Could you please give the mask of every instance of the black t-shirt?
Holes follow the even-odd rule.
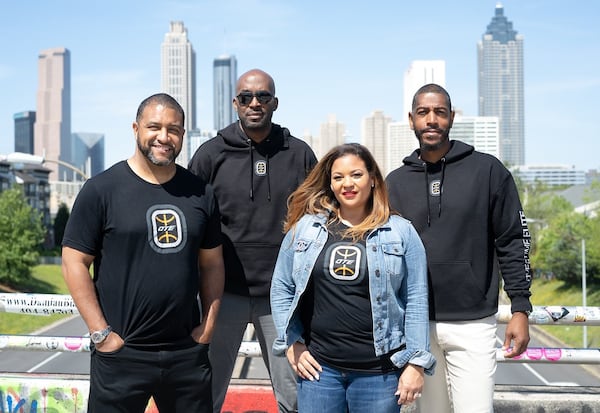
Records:
[[[309,284],[300,304],[300,309],[306,333],[305,337],[309,351],[317,360],[338,368],[347,370],[373,372],[391,371],[395,368],[387,356],[376,357],[374,347],[372,315],[369,288],[368,271],[364,239],[354,244],[351,240],[341,238],[341,233],[348,228],[340,223],[330,226],[328,239],[314,266]]]
[[[192,345],[190,332],[200,321],[198,302],[198,249],[209,249],[221,245],[220,219],[212,188],[197,177],[179,166],[175,175],[169,182],[159,185],[145,182],[131,170],[124,160],[85,183],[76,200],[65,230],[63,245],[94,256],[94,281],[101,308],[107,321],[128,345],[139,347],[170,348]]]

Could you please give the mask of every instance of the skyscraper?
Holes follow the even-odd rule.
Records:
[[[403,164],[403,159],[419,147],[419,142],[410,126],[407,117],[407,119],[400,122],[390,122],[388,125],[388,136],[389,136],[387,148],[388,158],[389,160],[386,168],[381,168],[383,173],[386,175]]]
[[[182,107],[185,113],[185,125],[186,133],[196,129],[196,72],[195,53],[187,35],[187,31],[182,21],[171,21],[170,26],[170,31],[166,33],[161,48],[161,90],[175,98]],[[189,138],[185,137],[183,143],[182,150],[177,160],[180,165],[187,166],[190,156]]]
[[[524,138],[524,87],[523,64],[523,36],[518,34],[509,20],[504,15],[503,5],[497,4],[495,11],[495,15],[492,20],[478,45],[478,78],[479,116],[497,116],[499,120],[500,153],[500,160],[511,165],[523,165],[525,161]]]
[[[70,62],[70,51],[65,48],[54,48],[41,51],[38,57],[38,84],[36,118],[34,129],[34,154],[43,157],[52,163],[46,165],[51,171],[49,177],[49,181],[65,180],[68,169],[59,166],[55,162],[59,160],[67,162],[70,158],[71,118]]]
[[[96,175],[105,170],[104,159],[104,134],[98,133],[76,132],[72,134],[72,159],[70,163],[85,173],[89,178]],[[82,180],[82,177],[77,177],[77,180]]]
[[[415,92],[422,86],[429,83],[435,83],[446,88],[445,69],[445,60],[419,60],[411,62],[410,66],[404,74],[404,80],[403,89],[404,87],[403,102],[404,106],[401,121],[405,121],[408,119],[407,114],[412,110],[412,100]]]
[[[20,152],[30,154],[34,154],[34,127],[36,119],[36,112],[32,111],[23,111],[13,115],[14,123],[14,148],[15,152]]]
[[[450,134],[451,139],[457,139],[474,146],[477,151],[492,155],[499,158],[499,141],[498,137],[499,131],[498,117],[464,116],[457,113],[455,116]]]
[[[213,94],[214,104],[213,108],[214,112],[214,129],[218,130],[222,129],[236,120],[235,113],[232,102],[234,97],[237,78],[237,61],[234,55],[223,55],[214,59],[213,66]]]
[[[384,115],[383,111],[379,110],[375,110],[370,116],[363,118],[361,128],[362,126],[362,142],[371,152],[382,171],[386,171],[390,162],[389,158],[388,143],[388,125],[391,121],[391,118]]]
[[[320,158],[328,152],[332,147],[345,143],[346,139],[346,129],[344,123],[338,122],[335,114],[328,115],[328,120],[320,125],[320,135],[318,139],[315,139],[315,144],[312,148],[318,158]]]

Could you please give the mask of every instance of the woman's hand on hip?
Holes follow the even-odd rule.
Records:
[[[315,380],[319,380],[319,373],[323,371],[320,365],[309,352],[305,344],[296,342],[291,346],[289,347],[286,353],[288,360],[296,374],[300,377],[311,381]]]

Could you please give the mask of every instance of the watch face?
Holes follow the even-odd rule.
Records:
[[[112,330],[110,326],[108,326],[105,330],[92,332],[90,335],[90,339],[94,344],[98,344],[104,341],[108,335],[109,335]]]

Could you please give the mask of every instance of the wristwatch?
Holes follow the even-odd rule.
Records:
[[[105,340],[112,330],[111,326],[110,325],[105,328],[106,329],[95,331],[91,333],[90,334],[90,338],[93,344],[99,344],[101,343]]]

